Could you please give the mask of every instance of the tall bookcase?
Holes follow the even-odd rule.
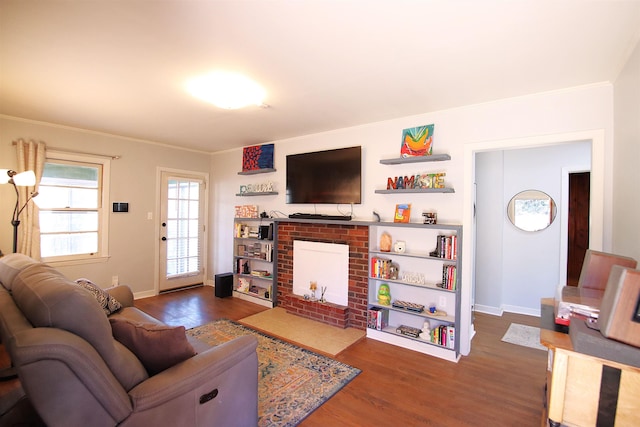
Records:
[[[276,306],[277,290],[277,270],[275,264],[277,257],[277,250],[276,239],[277,229],[270,218],[234,218],[233,296],[245,300],[271,308]]]
[[[367,337],[456,362],[460,359],[461,270],[462,226],[439,224],[432,225],[407,223],[374,223],[369,228],[368,320]],[[390,291],[389,306],[377,298],[381,285],[387,285]],[[392,239],[391,252],[380,251],[380,243],[384,232]],[[397,241],[405,242],[403,252],[396,252],[394,247]],[[391,278],[394,273],[388,266],[397,267],[397,278]],[[421,331],[417,337],[409,333]]]

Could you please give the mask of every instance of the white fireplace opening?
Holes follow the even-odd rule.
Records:
[[[293,245],[293,293],[300,296],[311,295],[310,285],[312,281],[317,283],[316,298],[320,299],[322,295],[322,288],[327,287],[324,296],[325,301],[340,305],[348,306],[348,280],[349,248],[348,244],[338,244],[298,240],[294,240]]]

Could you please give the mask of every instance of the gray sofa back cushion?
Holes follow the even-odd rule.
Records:
[[[36,264],[38,262],[23,254],[16,253],[14,254],[10,254],[0,258],[0,283],[9,291],[11,292],[13,280],[20,271],[30,265]]]
[[[110,324],[103,310],[91,293],[68,280],[55,269],[45,264],[38,263],[30,266],[18,273],[13,283],[13,294],[14,300],[20,309],[33,326],[58,328],[76,334],[91,344],[102,357],[118,380],[127,391],[148,377],[146,371],[140,362],[132,353],[113,338]]]

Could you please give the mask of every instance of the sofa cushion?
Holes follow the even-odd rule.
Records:
[[[98,302],[103,310],[107,316],[121,309],[122,305],[106,291],[101,288],[89,280],[90,279],[82,278],[75,281],[76,284],[90,292]]]
[[[13,253],[0,258],[0,282],[7,290],[11,291],[12,284],[15,277],[18,273],[28,266],[39,263],[37,261],[23,254],[17,253]]]
[[[184,326],[173,327],[162,324],[137,322],[121,318],[110,318],[114,338],[134,353],[146,368],[149,375],[154,375],[195,355],[194,349],[187,339]]]
[[[15,303],[33,326],[63,329],[77,335],[88,342],[97,350],[118,380],[127,391],[148,377],[147,373],[133,353],[113,339],[110,324],[101,307],[90,293],[68,280],[54,268],[45,264],[37,263],[22,270],[15,278],[12,292]]]

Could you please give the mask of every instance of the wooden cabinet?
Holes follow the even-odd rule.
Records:
[[[462,244],[462,227],[458,225],[432,225],[405,223],[377,223],[369,226],[369,247],[368,312],[369,320],[380,317],[380,321],[368,322],[367,337],[452,361],[459,361],[460,337],[460,305],[461,263],[460,256]],[[390,235],[392,242],[391,252],[381,250],[380,241]],[[379,295],[381,286],[390,288],[389,305]],[[413,336],[410,331],[420,331],[419,335]]]
[[[234,223],[234,237],[233,296],[271,308],[276,305],[277,289],[277,271],[274,262],[277,258],[277,245],[275,244],[277,228],[273,226],[273,220],[266,218],[235,218]]]
[[[553,323],[553,309],[554,299],[542,299],[540,342],[548,348],[547,381],[545,406],[542,417],[542,426],[559,426],[563,425],[587,427],[596,426],[640,426],[640,412],[637,407],[640,400],[640,368],[575,351],[569,334],[555,331]],[[572,319],[570,328],[575,326],[580,319]]]

